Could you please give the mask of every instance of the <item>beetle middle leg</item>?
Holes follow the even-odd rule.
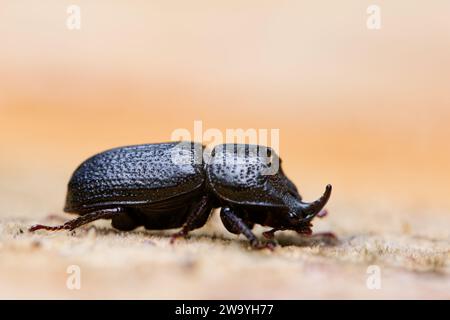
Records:
[[[202,227],[206,222],[209,216],[211,211],[213,208],[209,196],[206,195],[201,198],[199,202],[197,202],[192,206],[190,211],[188,214],[187,219],[180,231],[172,235],[170,242],[173,243],[177,238],[186,236],[189,232],[195,229]]]
[[[29,231],[32,232],[43,229],[44,230],[54,231],[63,230],[73,230],[81,226],[99,219],[111,219],[118,216],[123,214],[125,211],[123,208],[120,207],[116,208],[102,209],[89,213],[85,214],[67,222],[61,225],[55,226],[49,226],[37,224],[29,228]]]
[[[258,240],[251,230],[250,226],[236,214],[232,208],[228,207],[222,207],[220,214],[221,219],[225,226],[227,230],[235,234],[242,234],[249,240],[252,247],[259,249],[267,248],[273,250],[276,244],[273,242],[268,242],[264,243]]]

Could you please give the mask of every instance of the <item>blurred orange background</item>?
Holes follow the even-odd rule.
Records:
[[[346,219],[346,207],[380,210],[386,213],[420,214],[437,213],[445,220],[449,217],[450,195],[450,36],[450,1],[376,1],[381,9],[381,30],[369,30],[366,26],[368,1],[351,0],[342,2],[277,0],[175,1],[9,1],[1,0],[0,5],[0,184],[2,216],[29,215],[32,209],[36,217],[51,211],[61,211],[67,181],[73,169],[88,156],[105,149],[121,145],[167,141],[176,128],[193,129],[194,120],[202,120],[204,128],[280,129],[280,151],[286,173],[295,181],[306,199],[317,198],[327,182],[334,185],[334,193],[330,206],[336,219]],[[72,3],[81,7],[81,30],[69,30],[66,26],[67,8]],[[34,208],[23,210],[27,202],[34,202]]]

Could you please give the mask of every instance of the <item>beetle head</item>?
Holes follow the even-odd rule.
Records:
[[[301,233],[308,233],[310,229],[311,224],[310,223],[313,218],[320,213],[328,201],[330,197],[332,189],[332,185],[327,185],[324,194],[318,199],[310,203],[306,203],[302,201],[295,199],[292,204],[288,216],[287,227]]]

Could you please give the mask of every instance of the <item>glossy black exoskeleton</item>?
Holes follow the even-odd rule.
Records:
[[[322,211],[331,194],[331,185],[327,185],[325,192],[318,200],[310,203],[304,203],[295,185],[284,173],[281,167],[281,161],[272,149],[262,146],[238,144],[227,144],[216,146],[207,157],[203,157],[204,148],[201,144],[170,142],[164,143],[129,146],[112,149],[95,155],[84,162],[75,170],[69,182],[64,211],[77,214],[80,216],[56,227],[40,225],[31,226],[30,231],[42,229],[50,230],[73,229],[98,219],[111,219],[113,227],[127,232],[143,225],[146,229],[168,229],[182,227],[181,231],[173,235],[172,239],[186,235],[190,231],[203,226],[214,208],[221,208],[220,217],[226,229],[235,234],[243,234],[255,248],[272,247],[273,242],[261,243],[251,230],[255,223],[273,228],[263,234],[268,238],[272,238],[275,231],[282,230],[293,230],[303,234],[311,233],[311,220]]]

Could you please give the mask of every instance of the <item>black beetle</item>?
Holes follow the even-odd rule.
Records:
[[[281,168],[281,161],[271,148],[261,146],[244,144],[225,144],[214,147],[207,161],[202,161],[204,148],[201,144],[189,142],[169,142],[121,147],[105,151],[86,160],[74,172],[69,182],[64,211],[81,216],[58,226],[34,225],[29,231],[43,229],[50,230],[73,229],[98,219],[111,219],[113,227],[126,232],[142,225],[147,229],[167,229],[183,227],[180,231],[172,236],[172,240],[204,225],[214,208],[221,208],[220,217],[227,230],[235,234],[243,234],[255,248],[274,247],[274,242],[261,243],[251,230],[255,223],[273,228],[263,234],[268,238],[272,238],[276,230],[293,230],[303,234],[311,234],[311,220],[320,213],[330,197],[332,186],[327,184],[325,192],[319,199],[311,203],[304,203],[295,185],[284,173]],[[272,173],[266,171],[273,167],[278,169]],[[279,165],[274,167],[275,159]]]

